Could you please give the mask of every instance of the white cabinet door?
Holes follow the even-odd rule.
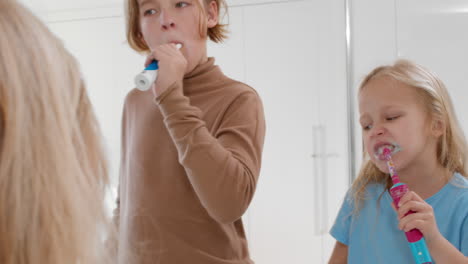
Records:
[[[323,242],[329,227],[329,218],[335,218],[324,213],[330,210],[330,215],[337,211],[334,207],[329,210],[329,188],[333,186],[332,181],[338,181],[339,190],[330,195],[335,195],[339,204],[347,184],[346,143],[347,126],[346,121],[345,37],[344,8],[344,1],[302,1],[297,2],[245,7],[245,21],[246,81],[260,92],[263,100],[267,122],[267,131],[260,182],[249,213],[250,244],[254,261],[259,264],[280,264],[324,263],[326,246]],[[328,180],[327,168],[334,175]]]
[[[322,149],[319,161],[320,165],[319,186],[319,200],[314,202],[321,204],[320,221],[321,232],[324,236],[322,248],[322,263],[327,263],[336,240],[331,237],[328,233],[334,222],[349,185],[348,148],[348,135],[349,131],[348,118],[348,108],[346,68],[346,40],[345,1],[339,0],[328,0],[316,5],[317,10],[315,15],[320,28],[315,34],[318,40],[319,62],[318,84],[319,90],[319,121],[321,133],[318,140],[320,149]]]

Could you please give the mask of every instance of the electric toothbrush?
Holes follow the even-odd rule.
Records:
[[[391,155],[401,150],[397,144],[391,151],[387,145],[379,149],[379,158],[385,160],[387,164],[393,184],[389,191],[392,198],[395,206],[398,210],[399,207],[398,204],[401,198],[409,191],[408,186],[400,181],[397,173]],[[422,233],[417,229],[413,229],[405,233],[406,237],[411,249],[412,254],[417,264],[431,264],[433,263],[426,243]],[[409,211],[406,215],[414,213],[414,211]]]
[[[136,88],[142,91],[146,91],[150,89],[157,77],[159,67],[158,62],[157,60],[153,60],[151,64],[146,67],[141,73],[136,76],[134,80],[135,82]],[[179,49],[183,46],[179,43],[175,46]]]

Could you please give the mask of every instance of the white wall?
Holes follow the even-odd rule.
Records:
[[[468,36],[467,32],[468,24],[468,1],[458,0],[441,1],[433,0],[415,0],[411,1],[397,0],[397,51],[398,56],[408,58],[416,61],[427,67],[439,76],[445,83],[453,100],[459,120],[464,128],[464,131],[468,132],[468,105],[465,103],[468,98]]]

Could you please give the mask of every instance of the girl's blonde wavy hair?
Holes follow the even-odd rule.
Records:
[[[103,201],[108,182],[106,161],[99,128],[84,86],[76,61],[66,50],[61,42],[28,10],[14,0],[0,0],[0,210],[0,264],[28,264],[37,263],[58,264],[73,263],[100,264],[105,262],[103,243],[107,224]]]
[[[446,88],[442,81],[429,71],[421,66],[407,60],[397,60],[394,65],[388,66],[382,66],[375,69],[365,77],[359,88],[359,93],[372,79],[383,77],[389,77],[397,81],[410,86],[414,88],[419,95],[433,121],[442,121],[445,126],[445,130],[443,134],[440,138],[437,145],[437,158],[441,165],[449,170],[452,173],[457,172],[466,177],[467,151],[468,147],[462,130],[457,119],[450,97]],[[358,212],[365,197],[367,185],[374,183],[383,184],[386,186],[385,190],[388,190],[392,184],[390,177],[386,174],[380,171],[372,162],[369,156],[363,147],[363,163],[357,178],[352,185],[352,192],[354,203],[354,212]]]
[[[143,40],[140,25],[140,13],[138,0],[125,0],[125,9],[126,31],[127,40],[131,48],[138,52],[143,52],[141,53],[149,52],[149,48]],[[206,24],[203,20],[206,16],[206,7],[211,1],[216,1],[219,21],[222,17],[220,11],[224,9],[226,14],[228,14],[226,0],[195,0],[196,3],[201,13],[199,24],[200,37],[207,37],[215,43],[220,43],[227,39],[228,32],[227,27],[229,25],[218,23],[214,28],[207,28]]]

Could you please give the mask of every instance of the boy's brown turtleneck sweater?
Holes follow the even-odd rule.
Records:
[[[260,169],[265,130],[264,114],[261,101],[257,93],[245,84],[227,78],[214,63],[214,59],[210,58],[184,77],[182,90],[180,84],[175,84],[155,99],[151,91],[143,92],[133,90],[127,96],[123,110],[122,150],[119,195],[115,217],[118,228],[118,264],[242,264],[253,263],[250,259],[244,230],[241,218],[253,198]]]

